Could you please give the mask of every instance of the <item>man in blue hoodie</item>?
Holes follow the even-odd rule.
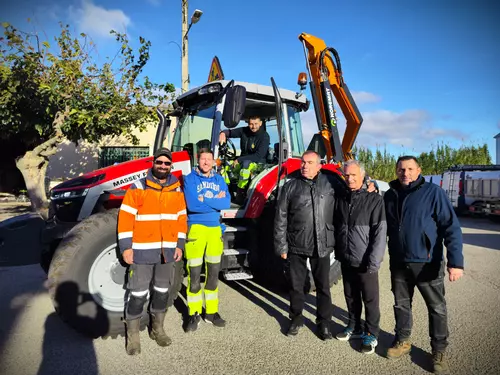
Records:
[[[433,357],[434,373],[439,374],[449,373],[449,369],[444,355],[448,342],[448,329],[444,282],[445,270],[443,250],[443,241],[446,248],[447,262],[446,266],[451,282],[458,280],[463,274],[464,262],[461,226],[451,204],[442,189],[435,184],[427,183],[421,175],[421,169],[416,158],[412,156],[403,156],[398,159],[396,166],[397,179],[390,183],[390,189],[384,195],[386,214],[392,288],[395,300],[394,308],[396,324],[396,335],[393,345],[387,352],[388,358],[398,358],[410,352],[411,348],[410,338],[412,326],[412,302],[415,286],[419,289],[428,309],[429,327]]]
[[[230,207],[230,196],[227,185],[222,177],[213,170],[214,160],[212,151],[208,149],[201,149],[198,154],[198,166],[184,178],[184,189],[188,218],[188,233],[185,248],[185,255],[187,262],[188,279],[187,296],[189,318],[186,328],[186,332],[195,331],[200,323],[203,305],[203,298],[200,280],[203,262],[205,262],[205,282],[204,286],[205,308],[204,321],[218,327],[226,326],[218,311],[218,276],[220,269],[221,257],[223,253],[223,232],[220,211]]]

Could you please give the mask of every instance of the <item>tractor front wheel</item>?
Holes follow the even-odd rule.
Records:
[[[51,262],[48,274],[49,284],[49,292],[57,313],[65,322],[79,332],[92,338],[121,336],[126,332],[123,321],[125,306],[128,297],[126,289],[127,277],[127,265],[123,262],[117,249],[117,209],[90,216],[72,228],[58,246]],[[184,274],[183,261],[176,263],[176,271],[174,285],[169,296],[168,307],[172,306],[182,285]],[[143,314],[142,328],[146,328],[147,314]]]

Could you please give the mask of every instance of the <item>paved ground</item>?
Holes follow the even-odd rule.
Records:
[[[313,296],[309,296],[306,315],[311,320],[295,339],[288,338],[281,332],[287,323],[287,298],[269,292],[253,282],[238,282],[220,285],[221,311],[230,324],[222,330],[202,323],[198,332],[186,335],[181,328],[181,317],[176,309],[170,310],[166,324],[173,340],[172,346],[163,349],[158,347],[142,332],[143,354],[138,357],[126,357],[123,339],[89,340],[80,336],[62,323],[54,312],[44,285],[45,276],[37,265],[6,268],[0,268],[0,375],[41,374],[154,374],[159,373],[182,374],[380,374],[396,373],[413,374],[429,373],[430,365],[427,315],[422,299],[417,292],[414,304],[414,346],[412,355],[394,362],[384,358],[386,347],[391,344],[394,321],[387,263],[385,261],[380,275],[381,285],[382,332],[376,354],[369,357],[358,352],[359,345],[336,341],[322,342],[312,333],[315,309]],[[450,320],[450,363],[454,374],[497,374],[500,363],[497,340],[500,336],[500,226],[481,219],[462,219],[467,267],[466,275],[457,283],[447,283],[447,295]],[[333,325],[336,332],[345,318],[345,304],[342,294],[342,285],[332,287],[333,301],[336,306]],[[177,305],[182,307],[182,297]]]

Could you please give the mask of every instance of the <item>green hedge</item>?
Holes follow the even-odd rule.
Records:
[[[436,148],[420,154],[412,154],[419,160],[422,170],[422,175],[433,175],[440,174],[451,166],[465,164],[491,165],[492,161],[487,144],[480,145],[462,146],[459,148],[453,148],[448,145],[438,144]],[[361,161],[365,166],[366,171],[371,178],[386,181],[396,179],[395,166],[397,158],[404,154],[395,155],[388,152],[385,148],[382,151],[379,147],[373,151],[367,148],[359,148],[355,147],[353,151],[357,160]]]

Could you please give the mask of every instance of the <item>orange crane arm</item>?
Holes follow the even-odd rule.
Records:
[[[328,48],[323,40],[309,34],[303,33],[298,38],[303,43],[306,60],[311,82],[311,93],[316,113],[319,130],[327,151],[327,161],[341,162],[352,159],[352,149],[362,123],[363,119],[343,78],[340,59],[336,50],[332,48]],[[341,144],[337,126],[336,113],[334,107],[332,94],[334,95],[346,119],[346,130]]]

